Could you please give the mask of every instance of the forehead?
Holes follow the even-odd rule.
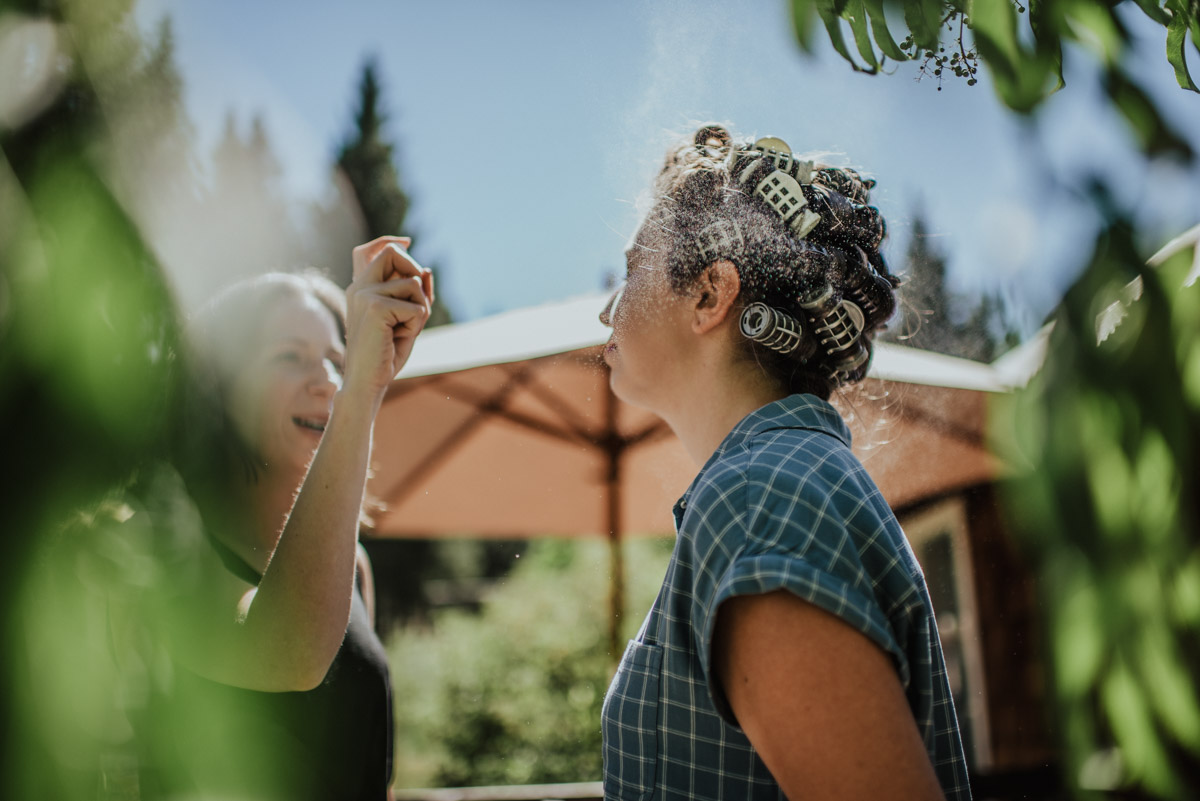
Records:
[[[310,294],[296,290],[287,292],[275,298],[265,311],[259,337],[266,342],[288,339],[301,339],[318,341],[322,344],[341,345],[338,327],[332,313],[320,301]]]
[[[664,226],[662,222],[651,215],[641,225],[626,249],[625,254],[627,262],[634,263],[655,259],[666,252],[670,241],[670,233]]]

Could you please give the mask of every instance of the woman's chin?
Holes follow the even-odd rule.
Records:
[[[624,381],[617,370],[610,372],[609,381],[610,388],[614,395],[623,403],[641,408],[649,408],[645,402],[644,396],[628,385],[628,382]]]

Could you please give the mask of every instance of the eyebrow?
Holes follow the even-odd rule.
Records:
[[[283,338],[277,343],[281,346],[296,346],[308,347],[312,344],[304,338],[292,335]],[[327,351],[343,357],[345,350],[344,346],[340,343],[335,343],[334,347],[332,347]]]

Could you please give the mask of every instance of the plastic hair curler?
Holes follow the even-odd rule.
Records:
[[[740,227],[736,221],[722,219],[714,222],[702,229],[694,238],[695,247],[703,262],[708,264],[721,259],[736,259],[746,244]]]
[[[749,339],[784,355],[793,354],[805,361],[815,348],[811,338],[805,337],[801,321],[781,310],[760,302],[755,302],[746,307],[740,318],[740,332]]]
[[[768,137],[759,140],[748,150],[738,150],[733,155],[732,172],[742,189],[763,199],[780,217],[796,237],[803,238],[821,222],[821,217],[810,208],[808,197],[802,185],[812,180],[813,166],[811,162],[796,159],[787,144],[780,139]]]

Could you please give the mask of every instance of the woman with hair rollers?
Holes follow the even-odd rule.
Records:
[[[895,310],[895,283],[878,251],[885,234],[882,218],[868,203],[871,182],[851,171],[801,161],[777,138],[739,145],[724,128],[709,125],[671,152],[655,184],[654,204],[627,253],[628,279],[601,316],[614,331],[604,353],[613,390],[622,400],[652,410],[668,422],[702,470],[674,508],[678,538],[661,592],[635,640],[630,642],[608,693],[603,710],[605,793],[608,798],[968,799],[970,794],[959,732],[929,596],[919,567],[893,514],[850,448],[850,432],[828,399],[834,388],[865,376],[873,337]]]

